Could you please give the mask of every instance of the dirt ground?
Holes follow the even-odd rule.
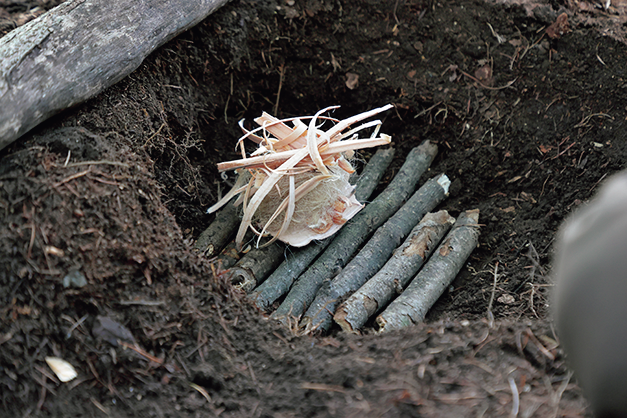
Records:
[[[55,117],[0,153],[0,409],[6,417],[108,416],[117,417],[199,417],[454,416],[589,417],[593,416],[568,366],[550,321],[551,253],[556,230],[567,215],[592,196],[605,177],[624,167],[627,156],[625,137],[627,70],[623,0],[606,10],[593,3],[570,1],[342,1],[241,0],[232,2],[152,54],[132,75],[88,102]],[[393,102],[383,124],[400,156],[427,138],[440,148],[430,174],[445,172],[452,180],[450,197],[440,206],[455,215],[465,209],[481,209],[481,242],[452,286],[434,307],[425,324],[386,335],[347,335],[334,328],[326,338],[298,337],[251,307],[244,297],[213,274],[211,262],[190,250],[194,241],[213,219],[204,213],[225,187],[214,165],[236,157],[237,121],[277,109],[279,117],[310,115],[327,105],[342,105],[335,115],[342,118]],[[59,1],[0,1],[0,36],[37,14]],[[43,360],[46,356],[59,356],[77,367],[78,379],[60,384]],[[120,345],[102,330],[103,317],[124,325],[144,354]],[[485,319],[498,263],[493,326]],[[546,31],[562,12],[568,15],[569,28]],[[347,88],[347,72],[359,75],[357,87]],[[394,162],[385,184],[403,161]]]

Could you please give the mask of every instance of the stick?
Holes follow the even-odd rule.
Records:
[[[220,251],[228,242],[235,233],[240,222],[236,207],[230,202],[218,212],[214,221],[199,237],[192,249],[202,252],[208,257],[212,257],[220,252]]]
[[[380,332],[386,332],[403,328],[423,321],[428,311],[454,279],[478,243],[479,230],[478,226],[479,210],[475,209],[461,213],[452,229],[424,267],[412,281],[405,291],[394,301],[376,319]]]
[[[180,33],[194,26],[226,2],[226,0],[147,0],[139,2],[132,0],[71,0],[65,2],[34,20],[12,31],[0,39],[0,135],[0,149],[5,147],[38,124],[64,109],[82,102],[96,95],[134,71],[150,53]]]
[[[389,303],[395,295],[403,290],[428,258],[455,221],[445,210],[434,213],[428,213],[412,231],[406,240],[394,253],[392,257],[381,269],[344,303],[337,310],[333,319],[347,332],[355,332],[363,326],[371,316]]]
[[[230,270],[231,278],[231,282],[236,286],[248,293],[267,278],[270,273],[279,265],[284,258],[285,245],[276,242],[266,247],[260,248],[254,248],[250,251]]]
[[[242,254],[237,251],[235,242],[233,240],[225,246],[217,257],[217,259],[214,263],[219,270],[219,271],[223,271],[227,270],[231,268],[238,262],[242,259]]]
[[[330,237],[324,240],[313,243],[295,252],[292,256],[288,254],[285,260],[270,276],[267,280],[251,293],[250,297],[259,309],[266,310],[278,299],[286,294],[296,279],[332,241],[334,237]],[[355,195],[358,201],[363,202],[368,199],[378,184],[394,156],[394,149],[380,149],[373,155],[356,182]]]
[[[337,274],[337,270],[342,268],[355,251],[368,237],[375,230],[380,226],[398,209],[413,190],[422,174],[427,169],[437,153],[437,146],[426,141],[411,151],[402,167],[395,177],[385,190],[372,202],[343,227],[330,245],[314,264],[299,277],[284,301],[271,317],[285,321],[290,320],[290,317],[300,317],[305,310],[313,300],[322,283]]]
[[[450,182],[446,175],[442,174],[429,180],[381,227],[376,231],[371,239],[344,269],[333,280],[325,282],[318,292],[313,302],[305,313],[301,323],[307,333],[327,331],[332,323],[332,317],[339,303],[362,286],[369,279],[383,267],[399,244],[411,231],[425,214],[434,209],[448,194],[448,189]]]

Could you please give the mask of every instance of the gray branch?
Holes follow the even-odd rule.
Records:
[[[272,317],[281,320],[287,320],[291,317],[300,317],[313,300],[317,292],[325,280],[332,278],[348,261],[360,245],[400,207],[410,194],[414,191],[420,177],[427,169],[437,154],[437,146],[426,141],[409,153],[405,162],[395,177],[385,190],[342,228],[326,250],[311,267],[302,274],[296,282],[279,308],[273,313]]]
[[[472,252],[477,246],[479,234],[479,210],[475,209],[461,213],[451,231],[426,264],[402,294],[388,306],[384,312],[376,318],[380,333],[400,329],[423,321],[428,311],[452,282],[455,278]]]
[[[367,320],[385,306],[398,294],[403,290],[417,273],[456,220],[443,210],[436,213],[428,213],[411,232],[403,244],[395,251],[393,255],[380,270],[357,291],[338,307],[333,319],[347,332],[355,332],[363,327]]]
[[[371,239],[344,269],[333,279],[324,283],[303,318],[301,325],[307,333],[327,331],[332,323],[332,317],[338,305],[349,295],[356,291],[371,277],[381,269],[402,241],[428,212],[434,209],[448,194],[449,179],[446,175],[442,174],[425,183],[385,224],[376,231]]]

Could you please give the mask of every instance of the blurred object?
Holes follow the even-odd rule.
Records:
[[[587,207],[578,211],[562,226],[558,239],[555,263],[555,287],[553,306],[558,335],[587,398],[591,403],[597,417],[627,417],[627,207],[627,173],[623,172],[611,178]]]
[[[45,360],[49,366],[53,371],[61,382],[67,382],[72,380],[78,376],[77,372],[72,365],[68,362],[60,358],[54,357],[46,357]]]
[[[77,270],[71,270],[63,279],[63,287],[66,288],[72,287],[77,288],[85,287],[88,283],[86,278],[83,273]]]

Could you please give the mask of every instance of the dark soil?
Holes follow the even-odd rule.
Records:
[[[549,317],[552,243],[559,224],[577,206],[591,197],[604,177],[624,167],[627,158],[625,136],[627,69],[623,1],[607,11],[587,3],[521,0],[519,5],[487,1],[234,1],[151,55],[135,73],[89,102],[60,114],[0,153],[0,408],[3,416],[226,417],[385,416],[511,416],[518,401],[520,417],[591,416],[575,378],[571,377]],[[213,219],[204,212],[225,186],[214,165],[233,158],[239,120],[272,111],[278,102],[278,117],[309,115],[328,105],[341,104],[335,116],[344,117],[392,102],[397,108],[384,116],[383,132],[390,134],[401,156],[426,138],[438,144],[440,152],[429,175],[444,172],[453,180],[450,197],[442,206],[454,215],[465,209],[481,209],[481,242],[465,268],[422,325],[387,335],[346,335],[335,329],[325,338],[297,337],[252,308],[240,294],[213,274],[211,263],[190,250],[194,240]],[[99,314],[124,325],[146,354],[139,354],[92,330]],[[3,35],[37,4],[46,10],[59,2],[0,2],[0,29]],[[61,385],[45,363],[45,356],[59,356],[78,368],[79,378]],[[545,31],[563,11],[569,14],[570,31],[552,39]],[[495,327],[485,319],[498,262],[498,278],[494,298]],[[87,279],[84,287],[63,286],[67,273]],[[360,75],[357,88],[346,87],[346,72]],[[386,182],[401,163],[401,158],[393,165]],[[206,390],[206,397],[189,383]]]

